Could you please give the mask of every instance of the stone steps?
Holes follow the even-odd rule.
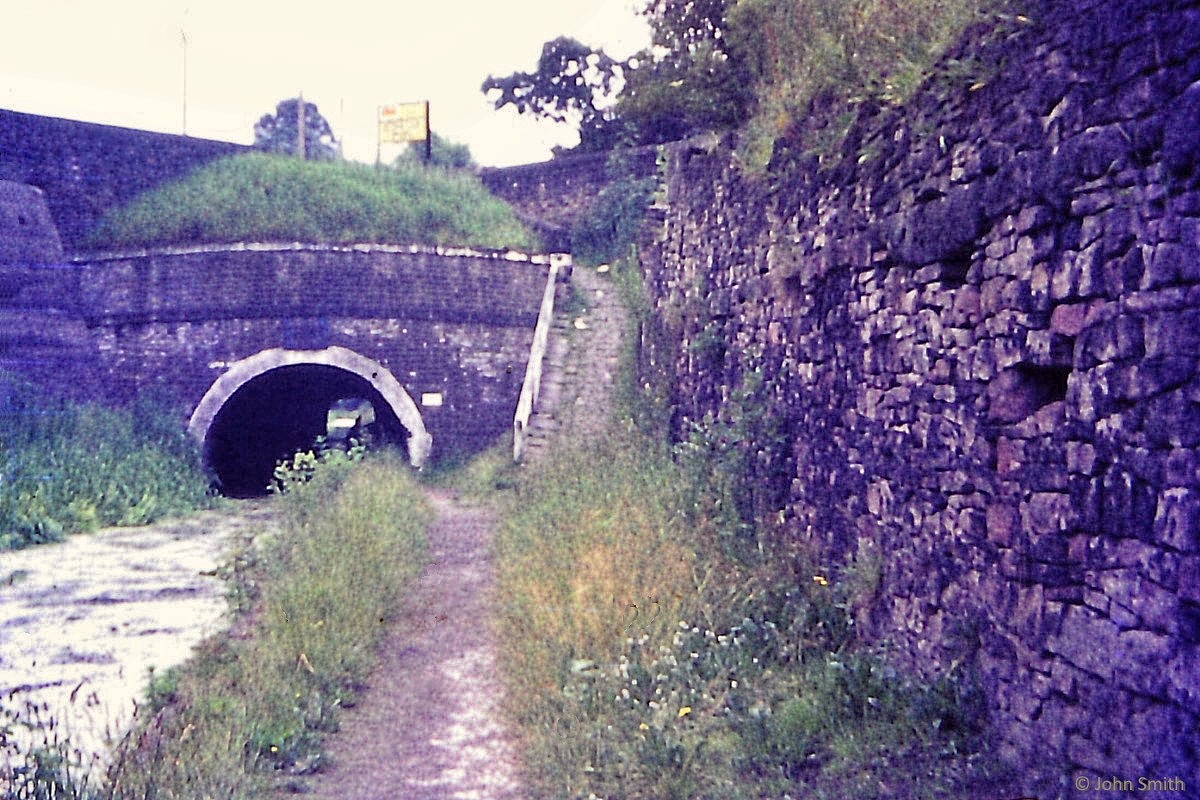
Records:
[[[530,419],[525,463],[533,463],[541,459],[561,436],[576,439],[597,435],[607,424],[611,406],[611,394],[618,368],[625,313],[610,282],[594,270],[577,266],[572,273],[572,284],[577,294],[584,298],[586,310],[567,314],[557,310],[552,326],[538,406]]]

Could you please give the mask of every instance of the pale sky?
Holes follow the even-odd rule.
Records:
[[[382,103],[430,100],[432,128],[449,139],[469,144],[476,160],[483,165],[517,164],[549,159],[551,146],[578,141],[570,129],[493,109],[478,88],[488,74],[505,75],[517,70],[532,71],[543,42],[565,34],[622,58],[646,46],[650,32],[637,12],[645,0],[439,0],[386,2],[283,0],[0,0],[0,108],[171,133],[183,133],[185,47],[181,33],[186,30],[187,134],[250,144],[256,120],[301,90],[330,123],[348,158],[374,162],[376,149],[376,109]],[[389,162],[400,148],[384,146],[383,158]]]

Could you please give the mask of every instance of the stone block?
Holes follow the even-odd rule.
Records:
[[[1200,501],[1193,492],[1185,488],[1170,488],[1158,493],[1158,507],[1154,520],[1154,532],[1153,541],[1160,542],[1182,553],[1200,554]]]
[[[1051,534],[1066,530],[1074,518],[1069,496],[1061,493],[1039,492],[1032,495],[1026,503],[1026,512],[1029,528],[1036,534]]]
[[[1200,555],[1191,555],[1180,559],[1178,575],[1178,587],[1179,597],[1184,600],[1200,604]]]
[[[987,536],[988,541],[1003,547],[1010,547],[1014,544],[1020,523],[1020,517],[1016,508],[1010,505],[999,503],[992,503],[985,511]]]
[[[1119,628],[1109,620],[1101,617],[1085,606],[1071,606],[1065,611],[1060,632],[1047,641],[1046,648],[1066,660],[1070,665],[1107,681],[1112,679],[1116,666],[1111,656],[1118,646]]]
[[[1082,303],[1056,305],[1051,312],[1050,328],[1052,332],[1072,337],[1077,336],[1082,330],[1092,304]]]
[[[1141,289],[1155,289],[1167,286],[1194,283],[1200,280],[1200,259],[1198,259],[1195,245],[1188,246],[1171,242],[1157,244],[1152,251],[1141,282]]]

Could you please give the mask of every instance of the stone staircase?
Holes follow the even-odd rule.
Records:
[[[530,418],[524,463],[535,464],[544,459],[550,445],[566,430],[572,442],[580,442],[601,435],[610,420],[613,394],[627,316],[611,280],[595,268],[577,265],[573,269],[570,284],[583,306],[580,311],[580,302],[560,303],[555,313],[543,369],[542,386],[538,405]]]

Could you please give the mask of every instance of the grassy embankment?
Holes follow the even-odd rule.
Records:
[[[159,188],[102,217],[85,242],[89,250],[197,243],[267,241],[338,243],[410,243],[524,249],[534,247],[534,239],[503,202],[490,195],[475,176],[467,172],[409,164],[380,169],[352,162],[311,162],[285,156],[252,153],[223,159],[201,168],[181,180]]]
[[[121,410],[48,399],[44,392],[15,381],[6,381],[9,392],[0,414],[0,550],[59,540],[66,534],[91,531],[106,525],[136,525],[183,513],[208,504],[207,481],[197,449],[165,405],[144,398]]]
[[[795,537],[759,517],[748,529],[737,516],[738,462],[721,430],[698,431],[690,442],[672,448],[654,425],[639,427],[633,420],[662,420],[662,409],[636,389],[627,373],[622,406],[605,441],[560,453],[541,469],[515,472],[493,454],[467,472],[468,483],[490,487],[514,485],[497,545],[502,616],[501,642],[511,713],[525,739],[530,785],[536,796],[582,798],[736,798],[955,797],[995,767],[985,748],[985,716],[968,670],[957,668],[933,682],[921,682],[896,667],[887,651],[857,640],[853,610],[875,592],[880,564],[862,563],[835,574],[812,558]]]
[[[359,466],[342,457],[314,467],[313,460],[303,455],[283,475],[287,490],[278,500],[282,521],[279,535],[261,537],[234,552],[224,570],[235,615],[233,630],[205,642],[186,664],[151,677],[148,704],[142,707],[130,733],[115,748],[105,777],[94,773],[93,760],[46,732],[47,747],[17,756],[8,797],[59,797],[79,800],[219,797],[236,799],[259,797],[282,776],[319,767],[321,736],[336,728],[338,709],[352,704],[375,658],[376,644],[402,592],[423,565],[430,511],[406,466],[385,455],[369,457]],[[0,761],[0,787],[5,782]]]

